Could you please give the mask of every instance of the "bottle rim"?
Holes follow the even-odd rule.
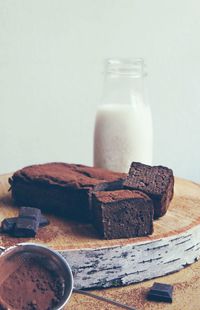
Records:
[[[147,75],[145,71],[146,66],[143,58],[108,58],[106,59],[105,60],[105,72],[106,74],[110,74],[114,76],[124,76],[135,77],[135,78],[139,77],[143,77]]]

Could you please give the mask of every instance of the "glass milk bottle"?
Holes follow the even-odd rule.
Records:
[[[144,68],[144,63],[143,59],[108,59],[106,62],[106,67],[104,87],[104,91],[102,101],[97,110],[94,137],[94,166],[108,169],[119,172],[128,172],[131,162],[136,161],[148,164],[152,164],[153,135],[151,110],[149,104],[145,101],[144,80],[145,75]]]

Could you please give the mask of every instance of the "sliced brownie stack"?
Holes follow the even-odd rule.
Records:
[[[51,163],[47,164],[30,166],[20,170],[15,173],[10,181],[13,199],[17,205],[25,205],[33,207],[59,215],[75,219],[79,221],[91,221],[97,229],[102,237],[107,239],[144,236],[153,233],[153,217],[157,218],[165,214],[173,195],[173,190],[174,180],[172,170],[161,166],[153,167],[134,162],[131,166],[128,177],[126,174],[112,172],[104,169],[72,164],[58,163]]]
[[[93,197],[92,204],[93,210],[94,224],[99,232],[104,238],[108,239],[128,237],[137,237],[152,234],[153,230],[153,219],[157,219],[165,214],[168,208],[170,202],[173,196],[174,179],[172,170],[162,166],[150,166],[136,162],[132,162],[128,175],[122,183],[118,183],[117,191],[110,191],[106,192],[105,190],[111,190],[108,188],[103,190],[105,191],[93,193]],[[118,190],[120,186],[122,190]]]

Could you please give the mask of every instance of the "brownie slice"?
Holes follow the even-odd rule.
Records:
[[[28,166],[14,173],[12,177],[9,181],[11,185],[12,195],[15,203],[19,206],[27,205],[31,207],[38,208],[43,211],[52,213],[56,215],[83,221],[88,221],[91,215],[90,208],[91,193],[95,186],[105,183],[110,186],[118,180],[125,180],[126,174],[112,172],[104,169],[85,166],[81,165],[62,163],[48,163],[46,164]]]
[[[153,233],[153,204],[151,199],[147,195],[143,193],[138,191],[124,190],[120,190],[116,191],[110,191],[94,192],[92,196],[93,223],[95,227],[103,238],[108,239],[128,238],[135,237],[145,236]]]
[[[137,162],[133,162],[130,167],[129,174],[126,179],[123,183],[124,187],[130,189],[139,190],[147,194],[153,200],[154,208],[154,218],[156,219],[164,215],[167,211],[169,204],[173,197],[174,189],[174,180],[173,171],[167,167],[161,166],[151,166],[147,165]]]

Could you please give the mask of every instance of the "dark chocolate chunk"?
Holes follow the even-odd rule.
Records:
[[[136,190],[139,190],[145,193],[152,199],[154,206],[154,219],[158,218],[164,215],[167,211],[170,202],[173,196],[174,179],[172,170],[166,167],[162,166],[151,166],[147,165],[137,162],[133,162],[130,167],[129,174],[125,180],[123,184],[125,188]]]
[[[106,239],[127,238],[145,236],[153,233],[153,204],[151,200],[148,196],[143,193],[138,191],[122,190],[116,191],[106,191],[94,192],[92,196],[92,201],[93,221],[94,225],[102,237]]]
[[[37,220],[29,218],[18,217],[16,223],[16,224],[13,231],[13,235],[16,237],[35,237],[39,224]]]
[[[11,231],[13,230],[16,223],[17,217],[12,217],[14,218],[5,218],[1,223],[1,232],[6,232],[6,233]]]
[[[37,208],[27,207],[20,207],[19,212],[19,217],[34,219],[39,222],[40,220],[41,214],[41,210]]]
[[[41,215],[41,210],[37,208],[25,207],[21,207],[19,211],[19,216],[16,222],[16,224],[14,230],[14,235],[17,237],[34,237],[36,234],[39,226]]]
[[[17,222],[17,220],[19,224],[20,222],[20,226],[23,222],[23,221],[18,221],[18,220],[19,218],[23,219],[27,219],[36,221],[36,228],[41,227],[43,227],[49,224],[49,220],[44,216],[41,213],[40,209],[27,207],[21,207],[19,211],[19,217],[8,218],[5,218],[1,223],[0,232],[5,233],[12,233],[13,231],[15,228]],[[13,234],[15,235],[16,233],[15,231]],[[28,223],[26,222],[23,223],[27,223],[25,225]]]
[[[5,218],[1,223],[0,232],[4,233],[8,233],[12,231],[13,230],[17,220],[17,217],[12,217],[14,218]],[[43,227],[49,225],[50,222],[49,221],[46,217],[41,214],[40,219],[39,227]]]
[[[37,208],[27,207],[21,207],[19,213],[19,217],[27,218],[31,218],[37,220],[35,221],[39,221],[39,227],[43,227],[49,224],[49,220],[44,216],[41,214],[41,210]]]
[[[49,221],[46,217],[41,214],[40,219],[39,227],[43,227],[49,225],[50,222]]]
[[[162,301],[172,303],[172,300],[173,286],[168,284],[160,283],[155,282],[151,288],[149,292],[147,297],[149,300],[158,301]]]

